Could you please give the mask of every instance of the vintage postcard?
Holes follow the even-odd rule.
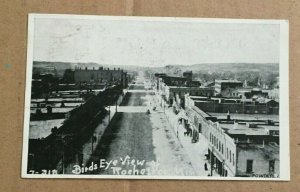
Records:
[[[288,21],[280,20],[207,19],[197,18],[127,17],[71,15],[30,14],[28,18],[28,46],[22,168],[22,178],[106,178],[129,179],[190,179],[245,180],[290,180],[289,130]]]

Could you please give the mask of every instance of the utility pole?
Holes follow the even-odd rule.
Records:
[[[65,137],[69,136],[70,137],[74,136],[74,134],[60,134],[55,136],[59,137],[58,138],[58,141],[59,139],[62,143],[62,171],[64,175],[65,172],[65,164],[64,166],[65,162]]]
[[[94,140],[92,135],[92,153],[90,154],[93,154],[94,148],[93,150],[94,146],[93,148]]]
[[[179,140],[178,131],[179,123],[179,119],[177,119],[177,137]]]
[[[213,155],[214,147],[213,145],[212,150],[210,154],[210,158],[211,168],[211,174],[209,175],[213,176],[213,165],[214,167],[213,162]]]
[[[93,133],[92,140],[92,155],[94,151],[94,142],[98,141],[97,140],[96,134],[95,136]]]
[[[108,106],[109,110],[109,124],[110,122],[110,113],[111,113],[110,109],[110,105]]]
[[[116,108],[115,112],[117,113],[117,101],[116,99],[115,106],[116,104]]]

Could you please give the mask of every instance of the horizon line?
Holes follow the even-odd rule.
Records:
[[[33,63],[36,62],[40,62],[57,63],[61,63],[78,64],[96,64],[100,66],[105,66],[109,65],[114,66],[131,66],[135,67],[152,68],[157,68],[171,66],[185,66],[202,65],[208,65],[229,64],[254,64],[252,65],[266,64],[279,65],[279,62],[262,62],[264,63],[256,62],[227,62],[221,63],[223,62],[217,63],[205,63],[187,64],[188,65],[182,64],[169,64],[162,66],[144,66],[132,64],[125,65],[123,64],[102,64],[95,62],[78,62],[60,61],[38,61],[34,60]]]

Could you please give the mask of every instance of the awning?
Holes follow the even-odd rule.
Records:
[[[186,115],[184,110],[182,110],[178,113],[178,117],[184,119],[188,120],[188,117]]]

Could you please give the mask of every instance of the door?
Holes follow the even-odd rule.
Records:
[[[253,160],[247,160],[247,164],[246,171],[248,173],[252,173],[253,171]]]
[[[202,133],[202,125],[203,124],[199,123],[198,132],[201,133]]]

